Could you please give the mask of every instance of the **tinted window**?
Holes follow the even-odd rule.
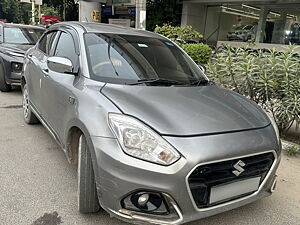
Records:
[[[58,32],[53,32],[49,33],[43,37],[39,43],[39,44],[38,48],[43,52],[48,55],[50,55],[50,51],[53,46],[53,43],[55,39],[55,37],[57,33]]]
[[[29,28],[13,27],[5,27],[4,30],[4,42],[6,43],[13,44],[28,45],[32,45],[36,44],[36,43],[44,32],[44,30],[42,29]]]
[[[145,79],[166,79],[189,83],[194,82],[199,79],[205,79],[203,74],[195,63],[183,52],[171,42],[167,40],[129,35],[100,34],[88,33],[85,37],[89,62],[91,68],[92,78],[100,80],[103,78],[113,79],[120,83],[130,80],[133,81]]]
[[[54,55],[60,57],[64,57],[69,59],[74,63],[76,63],[77,56],[76,53],[73,39],[71,35],[64,32],[62,32],[59,39]]]

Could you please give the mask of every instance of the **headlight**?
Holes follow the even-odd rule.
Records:
[[[175,162],[180,158],[180,154],[166,141],[163,138],[141,122],[129,116],[119,114],[115,114],[111,113],[109,116],[109,123],[112,130],[116,136],[124,152],[129,155],[143,160],[163,165],[169,165]]]
[[[273,117],[272,118],[272,114],[271,116],[266,110],[265,112],[269,118],[276,134],[277,140],[279,144],[280,142],[280,133],[277,125]]]
[[[11,64],[11,68],[12,72],[14,72],[18,73],[22,72],[23,64],[21,63],[16,62],[12,62]]]

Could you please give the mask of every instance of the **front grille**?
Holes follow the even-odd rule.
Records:
[[[227,199],[217,203],[209,204],[210,190],[213,187],[219,185],[223,185],[242,180],[257,177],[261,177],[260,184],[262,183],[271,168],[275,158],[272,152],[268,153],[237,159],[214,163],[199,166],[191,174],[188,179],[189,186],[193,197],[196,204],[198,208],[205,208],[224,203],[245,196],[236,196],[235,198]],[[245,163],[244,170],[238,177],[232,172],[236,169],[233,166],[241,160]],[[245,195],[249,195],[254,192],[245,194]]]

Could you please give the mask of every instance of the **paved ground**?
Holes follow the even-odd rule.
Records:
[[[77,224],[82,225],[120,225],[125,223],[111,218],[104,211],[94,215],[82,215],[77,212],[76,199],[76,168],[68,164],[63,153],[47,132],[41,125],[29,126],[22,121],[21,94],[18,90],[8,94],[0,93],[0,225],[57,225],[61,223],[65,225]],[[277,191],[273,196],[235,210],[189,224],[190,225],[248,225],[252,224],[269,225],[300,225],[300,158],[288,158],[284,155],[279,172],[280,180]]]

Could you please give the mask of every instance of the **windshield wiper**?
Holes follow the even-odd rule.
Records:
[[[214,83],[208,80],[204,79],[199,79],[201,80],[197,80],[190,83],[192,84],[190,85],[201,86],[213,85]]]
[[[17,45],[34,45],[36,44],[31,42],[29,43],[14,43]]]
[[[176,85],[186,85],[186,83],[174,80],[159,78],[154,78],[152,79],[143,79],[139,80],[136,82],[132,83],[128,83],[128,85],[136,85],[145,84],[158,85],[162,84],[163,85],[171,85],[169,86]]]

